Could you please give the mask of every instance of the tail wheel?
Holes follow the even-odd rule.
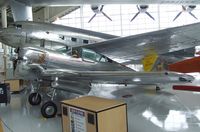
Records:
[[[29,96],[28,100],[31,105],[39,105],[41,103],[42,99],[40,94],[38,93],[31,93]]]
[[[51,101],[47,101],[49,102],[44,103],[41,108],[41,113],[43,117],[47,118],[51,118],[55,117],[55,116],[57,113],[57,107],[55,103]]]

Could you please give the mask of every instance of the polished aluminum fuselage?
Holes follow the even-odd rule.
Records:
[[[86,61],[84,60],[80,57],[78,58],[65,54],[58,53],[54,51],[45,49],[43,48],[29,47],[25,47],[21,49],[19,54],[20,58],[23,58],[26,62],[34,64],[32,63],[34,63],[38,64],[47,69],[49,68],[66,69],[80,71],[114,71],[127,70],[131,71],[132,70],[127,67],[123,66],[115,62],[110,63],[108,62],[102,62]]]
[[[129,68],[113,61],[102,62],[92,61],[87,61],[82,58],[76,58],[72,56],[65,54],[61,54],[54,51],[42,48],[30,47],[25,47],[19,50],[19,58],[21,58],[22,65],[30,67],[30,70],[35,69],[40,72],[37,77],[42,78],[46,76],[57,77],[61,80],[76,81],[79,83],[83,81],[98,83],[103,83],[126,84],[152,84],[174,82],[181,82],[180,78],[185,78],[186,81],[190,81],[193,79],[186,75],[174,73],[163,72],[157,73],[158,72],[153,73],[149,72],[149,73],[136,72]]]
[[[33,22],[23,21],[21,22],[16,22],[12,24],[6,28],[2,29],[0,33],[0,41],[5,44],[15,48],[19,47],[30,46],[36,46],[45,45],[45,47],[55,48],[60,46],[64,46],[75,47],[79,45],[79,46],[90,43],[93,43],[106,40],[109,39],[116,38],[117,36],[101,33],[82,29],[53,24],[37,22]],[[84,43],[84,41],[86,42],[88,43]]]

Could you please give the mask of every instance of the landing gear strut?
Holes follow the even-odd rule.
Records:
[[[40,94],[38,93],[31,93],[29,96],[28,100],[30,104],[34,106],[35,105],[39,105],[41,103],[42,99]]]
[[[56,116],[57,112],[57,107],[55,103],[53,101],[55,94],[56,96],[56,91],[54,88],[52,95],[51,96],[51,100],[44,103],[41,108],[41,113],[43,117],[48,118],[52,118]]]

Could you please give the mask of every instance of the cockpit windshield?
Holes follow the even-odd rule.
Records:
[[[81,55],[82,59],[86,61],[101,62],[108,62],[108,59],[104,56],[99,54],[92,50],[88,49],[82,48],[81,52],[82,54]]]
[[[66,47],[62,48],[61,48],[57,50],[56,51],[62,54],[66,54],[70,55],[75,58],[82,58],[83,61],[94,62],[111,62],[113,61],[108,58],[100,54],[99,54],[92,50],[84,48],[78,49],[66,49]]]

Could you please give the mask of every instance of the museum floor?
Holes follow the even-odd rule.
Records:
[[[172,131],[179,132],[200,132],[200,93],[194,92],[179,91],[175,91],[170,88],[168,88],[158,92],[156,92],[154,86],[130,86],[125,88],[124,86],[102,85],[93,85],[93,88],[89,95],[101,96],[102,97],[122,99],[126,101],[128,105],[128,124],[129,132],[168,132]],[[40,111],[40,106],[30,106],[27,100],[27,90],[19,94],[13,94],[12,97],[11,104],[7,106],[3,105],[0,106],[0,116],[2,120],[5,132],[24,132],[22,131],[31,132],[62,132],[61,118],[59,116],[55,118],[51,119],[45,119],[41,116]],[[199,81],[197,79],[197,84]]]

